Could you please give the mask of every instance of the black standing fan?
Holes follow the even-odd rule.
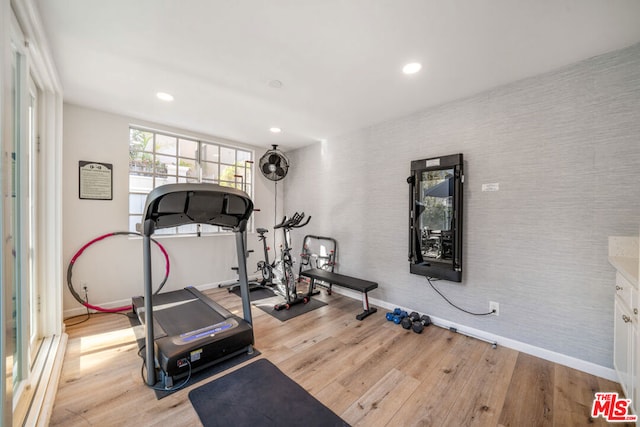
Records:
[[[274,227],[277,223],[277,182],[283,179],[287,175],[289,167],[289,161],[282,151],[278,150],[277,145],[273,144],[271,149],[266,152],[260,159],[259,163],[259,167],[263,175],[268,179],[274,182]],[[276,247],[276,236],[274,232],[273,236],[274,242],[274,247]]]
[[[281,181],[287,174],[289,166],[289,161],[282,151],[277,149],[277,145],[272,145],[273,148],[269,150],[260,158],[259,167],[263,175],[268,179],[272,181]]]

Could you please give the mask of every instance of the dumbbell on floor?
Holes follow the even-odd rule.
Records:
[[[387,312],[386,314],[386,318],[388,321],[392,321],[394,320],[394,316],[400,315],[402,311],[400,308],[396,308],[392,311],[394,312]]]
[[[404,318],[405,318],[409,315],[408,314],[406,311],[402,311],[398,314],[394,315],[393,320],[394,323],[396,324],[400,324]]]
[[[415,312],[412,312],[406,317],[401,320],[401,326],[405,329],[410,329],[415,321],[419,321],[420,317],[419,313]]]
[[[413,322],[411,327],[414,332],[418,334],[422,332],[425,326],[429,326],[431,323],[430,317],[426,315],[422,315],[419,320],[417,320]]]
[[[402,320],[408,316],[408,314],[406,311],[399,309],[401,308],[395,308],[393,312],[389,312],[385,315],[387,320],[392,321],[396,324],[400,324]]]

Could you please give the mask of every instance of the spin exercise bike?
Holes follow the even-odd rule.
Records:
[[[257,271],[261,273],[262,277],[259,283],[259,286],[265,288],[271,288],[274,286],[273,281],[273,265],[269,261],[269,252],[270,248],[267,244],[265,234],[268,233],[268,230],[264,228],[257,228],[256,231],[258,234],[258,240],[263,243],[264,256],[263,260],[262,260],[257,263]]]
[[[264,261],[258,262],[258,269],[262,275],[261,285],[270,287],[277,293],[285,299],[284,303],[276,304],[273,309],[277,310],[288,309],[292,306],[301,303],[307,303],[310,299],[313,293],[313,288],[310,286],[306,294],[297,292],[297,281],[293,269],[293,260],[290,253],[291,249],[290,230],[294,228],[301,228],[307,225],[312,217],[309,216],[303,224],[305,213],[296,213],[290,218],[284,217],[281,223],[274,226],[274,230],[278,229],[282,229],[284,234],[284,241],[281,253],[281,258],[270,264],[269,259],[268,248],[265,234],[269,231],[261,228],[256,230],[259,235],[259,240],[263,242],[264,254]]]
[[[297,281],[293,269],[293,259],[290,252],[292,248],[290,234],[291,229],[304,227],[309,223],[311,216],[308,217],[304,223],[301,223],[306,214],[297,212],[289,219],[285,216],[280,224],[274,226],[274,230],[278,229],[282,229],[284,238],[283,245],[281,252],[281,259],[276,262],[273,270],[275,288],[279,294],[285,298],[285,302],[274,306],[275,310],[289,309],[292,306],[301,303],[307,304],[313,294],[313,289],[310,285],[306,294],[298,293],[297,288]]]

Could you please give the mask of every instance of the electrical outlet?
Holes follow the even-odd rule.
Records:
[[[490,301],[489,305],[489,309],[495,316],[499,316],[499,303],[491,301]]]

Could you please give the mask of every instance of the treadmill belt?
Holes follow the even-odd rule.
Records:
[[[167,335],[171,336],[183,334],[213,325],[224,321],[225,317],[210,308],[210,306],[186,290],[181,290],[153,296],[154,316],[154,323],[157,322]]]

